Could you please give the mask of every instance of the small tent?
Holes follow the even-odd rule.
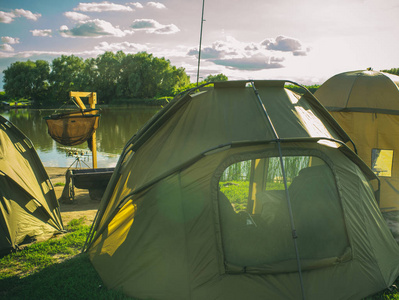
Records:
[[[381,215],[374,194],[378,186],[377,177],[345,144],[351,140],[306,88],[302,96],[285,88],[286,81],[230,81],[206,85],[178,96],[151,119],[133,136],[124,149],[104,195],[85,248],[93,264],[108,288],[122,289],[127,295],[143,299],[357,299],[389,287],[399,274],[399,249]]]
[[[16,127],[2,116],[0,116],[0,250],[5,251],[16,247],[25,241],[34,239],[39,240],[47,238],[55,233],[63,230],[63,226],[60,214],[58,202],[53,187],[43,166],[30,140]]]
[[[314,94],[317,98],[330,112],[355,143],[359,155],[366,164],[379,176],[381,183],[380,208],[382,212],[399,211],[399,141],[398,137],[399,125],[399,76],[371,70],[361,70],[337,74],[324,82]]]

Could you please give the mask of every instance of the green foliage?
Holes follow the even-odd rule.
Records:
[[[224,81],[228,81],[228,77],[225,75],[221,73],[220,74],[214,75],[210,75],[205,78],[205,82],[213,82]]]
[[[389,74],[399,75],[399,68],[393,68],[386,70],[382,70],[382,72],[391,73]]]
[[[119,97],[144,98],[158,98],[164,96],[169,96],[174,95],[180,88],[189,84],[189,78],[186,74],[183,68],[177,68],[171,65],[169,60],[162,58],[153,57],[152,55],[145,52],[142,52],[135,55],[126,55],[122,62],[121,79],[122,84],[120,85],[117,93]]]
[[[189,78],[183,68],[177,68],[164,58],[158,58],[145,52],[134,54],[127,54],[120,52],[106,52],[94,58],[84,60],[74,55],[63,55],[53,60],[50,66],[48,62],[39,60],[35,62],[31,61],[12,63],[4,72],[4,89],[8,97],[19,99],[24,98],[34,101],[34,107],[57,107],[69,100],[69,91],[76,91],[97,92],[98,103],[109,103],[119,99],[151,99],[170,96],[174,96],[181,88],[189,84]]]
[[[51,85],[51,92],[49,95],[50,99],[58,103],[62,103],[68,100],[70,91],[81,91],[82,85],[82,70],[84,70],[84,62],[82,58],[77,57],[73,55],[69,56],[63,55],[62,56],[53,60],[51,67],[51,72],[49,77]]]
[[[296,85],[286,85],[285,88],[289,89],[299,94],[303,95],[305,91],[304,89]],[[312,85],[308,86],[303,86],[306,87],[313,95],[316,91],[320,86],[321,85],[319,85]]]
[[[235,210],[237,211],[241,210],[245,210],[247,205],[249,188],[249,181],[244,181],[231,180],[227,181],[223,181],[219,182],[220,191],[228,198],[233,205]]]
[[[35,62],[29,60],[25,62],[14,62],[10,67],[3,71],[4,75],[4,88],[8,97],[17,99],[22,98],[31,99],[35,101],[41,101],[48,95],[50,66],[47,61],[39,60]]]
[[[7,100],[7,96],[5,92],[4,91],[0,91],[0,101],[4,101]]]

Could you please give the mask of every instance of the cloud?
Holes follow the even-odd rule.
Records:
[[[15,8],[14,13],[17,17],[24,17],[31,20],[37,21],[40,16],[41,18],[41,14],[35,14],[30,11],[29,11],[22,9],[16,9]]]
[[[9,12],[0,11],[0,23],[9,23],[13,22],[15,18],[19,17],[23,17],[30,20],[37,21],[40,16],[41,18],[41,14],[35,14],[30,11],[22,9],[16,9]]]
[[[120,50],[125,52],[126,53],[134,53],[148,50],[148,47],[145,45],[126,42],[117,43],[113,43],[109,44],[108,42],[102,42],[97,46],[95,46],[95,50],[97,50],[101,52],[109,51],[113,52],[120,51]]]
[[[64,14],[66,17],[75,21],[82,21],[90,19],[88,18],[90,17],[86,15],[81,13],[76,12],[72,12],[68,11],[70,12],[65,12]]]
[[[306,50],[304,50],[300,41],[296,39],[283,36],[279,36],[275,39],[269,38],[270,39],[266,39],[260,44],[268,50],[272,50],[286,52],[291,52],[295,55],[306,55]]]
[[[117,4],[106,1],[99,3],[94,2],[90,3],[79,3],[79,4],[74,10],[78,11],[89,12],[93,12],[114,11],[130,11],[128,12],[134,11],[131,7],[124,5]]]
[[[93,38],[98,38],[106,36],[123,37],[129,34],[133,34],[133,31],[119,29],[119,27],[115,27],[110,23],[104,20],[94,19],[95,20],[83,21],[76,25],[74,28],[70,29],[65,25],[61,26],[59,31],[61,36],[66,37],[72,37]]]
[[[30,30],[30,33],[31,31],[33,36],[47,37],[51,37],[52,35],[52,31],[51,29],[47,29],[39,30],[35,29],[37,30]]]
[[[241,42],[232,37],[226,37],[226,41],[216,41],[210,46],[203,47],[201,51],[201,59],[218,65],[227,67],[231,69],[242,70],[257,70],[283,68],[285,67],[284,63],[288,56],[306,56],[310,49],[303,49],[302,45],[298,40],[281,36],[280,36],[275,39],[266,39],[260,43],[247,43]],[[198,49],[190,49],[187,54],[191,56],[198,56]]]
[[[19,38],[15,38],[6,36],[2,37],[1,38],[1,42],[7,44],[18,44],[19,42]]]
[[[166,6],[164,4],[157,2],[149,2],[148,1],[147,6],[158,9],[166,9]]]
[[[125,3],[128,5],[136,7],[134,8],[142,9],[143,7],[143,5],[141,3],[137,2],[131,2],[129,3]]]
[[[163,25],[156,21],[152,19],[136,19],[131,26],[134,30],[139,30],[147,32],[145,33],[166,34],[173,34],[179,32],[180,30],[176,25],[172,24],[167,25]]]
[[[245,70],[256,70],[269,69],[282,68],[285,66],[281,63],[286,59],[280,57],[266,56],[262,54],[255,54],[257,55],[246,57],[241,57],[222,59],[216,59],[211,61],[215,64],[225,66],[232,69]]]
[[[9,23],[13,22],[15,17],[16,17],[16,15],[12,13],[8,13],[3,11],[0,11],[0,23]]]
[[[3,44],[1,45],[0,46],[0,50],[3,51],[10,52],[14,51],[14,49],[11,45],[7,44]]]
[[[221,51],[218,50],[211,47],[205,47],[205,48],[201,50],[201,58],[206,59],[215,59],[220,58],[223,56]],[[189,49],[188,55],[197,56],[198,56],[198,49],[191,49],[190,51]]]
[[[226,41],[216,41],[210,46],[204,47],[201,51],[201,58],[205,61],[213,63],[220,66],[224,66],[230,69],[241,70],[247,70],[251,71],[258,70],[284,68],[284,63],[289,54],[296,56],[306,55],[306,51],[298,46],[291,48],[299,50],[291,50],[291,53],[280,50],[281,54],[276,54],[276,50],[267,49],[265,41],[269,41],[272,39],[268,39],[260,43],[247,43],[241,42],[232,37],[226,37]],[[198,56],[198,49],[190,49],[186,55]],[[283,47],[284,43],[277,39],[280,43],[273,46],[280,45],[282,49],[287,50],[289,47]]]
[[[18,44],[19,42],[19,38],[15,38],[7,36],[3,36],[5,37],[1,37],[1,42],[4,44],[0,44],[0,50],[2,51],[9,52],[13,52],[14,50],[14,48],[10,45],[13,44]]]

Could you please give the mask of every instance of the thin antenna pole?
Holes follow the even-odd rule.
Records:
[[[197,76],[197,87],[199,84],[199,80],[200,62],[201,54],[202,36],[203,26],[204,18],[203,20],[204,14],[204,6],[205,0],[203,0],[202,7],[201,25],[200,34],[199,50],[198,59]]]

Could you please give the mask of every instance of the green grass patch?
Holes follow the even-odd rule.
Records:
[[[84,219],[76,219],[67,224],[67,233],[60,237],[51,239],[45,242],[35,243],[25,247],[21,250],[9,254],[4,256],[0,259],[0,299],[133,299],[126,296],[120,291],[109,290],[103,286],[101,279],[92,265],[87,254],[80,254],[82,248],[85,242],[90,227],[84,224]]]
[[[65,186],[65,183],[61,182],[58,182],[53,185],[55,186]]]
[[[60,237],[44,242],[32,244],[19,251],[7,255],[0,258],[0,299],[73,299],[114,299],[118,300],[135,299],[125,296],[120,290],[110,290],[105,287],[101,279],[91,263],[87,254],[80,254],[90,227],[84,224],[84,219],[75,219],[68,223],[67,228],[68,233]],[[228,193],[240,193],[244,197],[249,188],[240,182],[229,181],[221,185],[221,189]],[[391,290],[387,289],[369,297],[364,300],[388,300],[399,299],[399,291],[395,288]],[[395,285],[399,285],[398,279]]]
[[[249,181],[238,181],[230,180],[232,181],[220,182],[219,181],[220,190],[230,201],[233,204],[235,211],[244,210],[246,209],[248,196],[249,186]]]

